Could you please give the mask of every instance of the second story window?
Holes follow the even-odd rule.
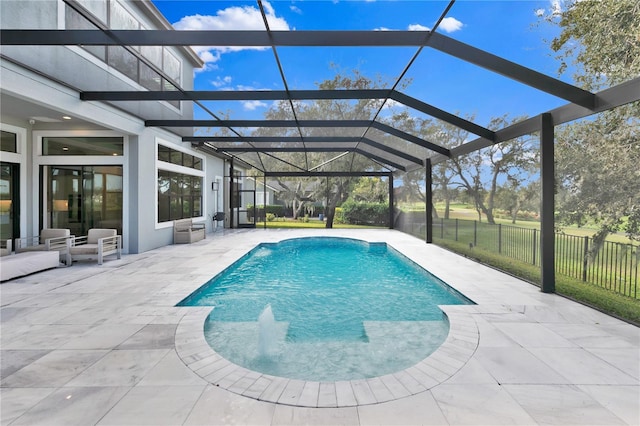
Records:
[[[171,148],[160,144],[158,144],[158,160],[165,162],[198,170],[203,170],[202,158],[197,157]]]
[[[83,46],[84,49],[148,90],[158,90],[173,91],[177,90],[174,83],[180,86],[182,82],[182,64],[179,58],[171,52],[170,48],[159,46],[132,46],[133,52],[122,46]],[[145,26],[117,0],[83,0],[78,2],[94,20],[111,29],[123,29],[144,30]],[[65,26],[69,29],[97,29],[97,27],[80,13],[67,4],[65,11]],[[169,101],[168,103],[179,109],[180,101]],[[150,65],[135,55],[140,54]],[[164,75],[155,70],[161,71]]]

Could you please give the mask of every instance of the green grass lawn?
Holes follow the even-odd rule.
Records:
[[[556,289],[557,293],[575,300],[640,326],[640,300],[618,294],[598,286],[558,274],[556,274]],[[539,267],[528,264],[477,248],[470,249],[467,244],[448,240],[437,239],[436,243],[441,246],[480,262],[514,275],[540,287],[541,280]]]
[[[464,204],[450,204],[450,219],[469,220],[478,220],[478,215],[476,211],[472,206]],[[597,232],[597,228],[587,226],[583,227],[573,226],[558,226],[556,227],[566,234],[583,237],[586,236],[592,237]],[[540,229],[540,222],[536,221],[517,220],[514,225],[511,219],[501,218],[495,218],[496,225],[497,224],[533,229]],[[639,242],[630,240],[626,235],[620,233],[618,234],[609,234],[606,239],[608,241],[626,244],[634,244],[638,246]],[[437,202],[436,207],[439,217],[444,217],[444,204]],[[486,223],[486,216],[482,215],[482,221]],[[412,209],[414,209],[418,206],[413,206]],[[424,205],[421,210],[424,211]],[[415,210],[420,212],[420,209]]]

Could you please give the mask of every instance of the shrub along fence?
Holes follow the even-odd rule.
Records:
[[[340,217],[339,220],[343,223],[359,225],[389,226],[389,207],[387,203],[355,202],[348,201],[341,205]]]
[[[605,241],[599,249],[594,246],[593,238],[569,235],[560,232],[555,235],[555,267],[557,273],[597,285],[633,298],[640,298],[639,285],[640,246]],[[434,220],[433,238],[460,242],[474,249],[481,249],[536,266],[540,266],[540,230],[500,224],[494,225],[481,222],[455,219],[445,220],[441,218]],[[424,239],[426,235],[424,212],[418,214],[410,214],[405,216],[398,229]]]
[[[271,214],[275,217],[284,217],[285,213],[285,207],[281,205],[266,205],[266,211],[267,215]],[[260,222],[265,220],[265,205],[256,205],[256,211],[257,221]],[[247,214],[250,222],[253,220],[253,205],[247,205]]]

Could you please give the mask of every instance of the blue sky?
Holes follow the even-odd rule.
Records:
[[[486,125],[490,119],[508,112],[510,116],[535,115],[566,103],[564,101],[427,47],[423,51],[405,76],[413,81],[403,92],[439,108],[466,116],[474,116],[477,124]],[[535,25],[541,20],[536,16],[538,11],[557,7],[558,0],[518,1],[492,1],[458,0],[448,14],[438,32],[541,72],[571,83],[570,75],[557,76],[558,65],[548,43],[559,32],[557,28],[548,24]],[[432,27],[449,1],[422,0],[406,1],[303,1],[279,0],[263,3],[268,13],[270,27],[274,30],[418,30]],[[333,78],[337,70],[348,71],[355,69],[371,79],[379,76],[391,86],[418,48],[280,48],[278,52],[290,89],[315,89],[317,82]],[[197,48],[198,53],[206,62],[206,67],[195,74],[195,89],[205,90],[284,89],[272,49],[261,49]],[[195,1],[153,0],[157,7],[177,29],[265,29],[257,2],[202,0]],[[236,102],[232,103],[208,103],[212,110],[223,115],[228,109],[230,118],[261,118],[269,105],[265,102]]]

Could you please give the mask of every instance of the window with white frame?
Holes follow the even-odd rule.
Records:
[[[157,144],[157,155],[158,177],[157,175],[158,218],[159,223],[172,221],[178,219],[199,217],[203,216],[203,188],[204,174],[202,170],[203,162],[201,158],[162,144]]]

